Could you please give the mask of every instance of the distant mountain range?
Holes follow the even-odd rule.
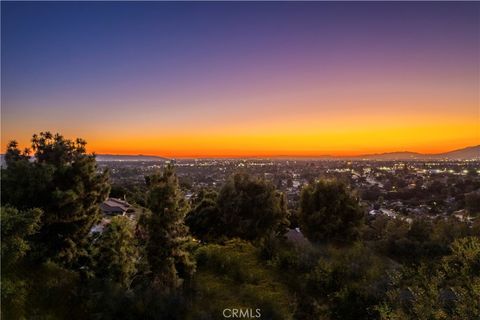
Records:
[[[416,160],[436,160],[440,159],[461,160],[468,160],[473,159],[480,160],[480,145],[476,145],[443,153],[430,154],[426,154],[406,151],[375,154],[368,154],[356,156],[332,156],[328,155],[312,157],[312,156],[301,157],[297,156],[285,156],[271,157],[277,159],[290,159],[335,160]],[[104,154],[97,154],[96,157],[97,161],[101,162],[110,161],[165,161],[170,159],[164,157],[148,155],[126,155]],[[3,166],[4,163],[4,155],[0,154],[0,161]]]
[[[103,161],[162,161],[169,160],[168,158],[160,157],[161,156],[141,155],[126,155],[104,154],[96,154],[96,160],[100,162]]]
[[[363,159],[368,160],[408,160],[449,159],[453,160],[480,159],[480,145],[455,150],[443,153],[431,154],[426,154],[406,151],[374,154],[368,154],[356,156],[332,156],[328,155],[313,157],[284,156],[274,157],[272,158],[281,159],[308,159],[331,160],[359,160]],[[169,159],[157,156],[135,155],[123,155],[101,154],[97,154],[97,161],[164,161]]]
[[[353,157],[348,157],[346,158],[359,159],[365,159],[392,160],[410,160],[446,159],[457,160],[476,159],[480,159],[480,145],[476,145],[478,146],[473,146],[455,150],[443,153],[431,154],[426,154],[404,151],[406,152],[396,152],[376,154],[372,154],[364,155]]]
[[[297,159],[340,160],[438,160],[442,159],[447,160],[469,160],[473,159],[480,160],[480,145],[477,145],[442,153],[428,154],[406,151],[372,154],[367,154],[355,156],[336,156],[326,155],[314,157],[310,156],[306,157],[290,157],[286,156],[278,157],[284,159],[293,158]]]
[[[440,159],[449,160],[471,160],[473,159],[480,160],[480,145],[477,145],[442,153],[428,154],[406,151],[372,154],[368,154],[353,156],[336,156],[330,155],[308,156],[294,156],[284,155],[269,157],[273,159],[296,160],[388,160],[436,160]],[[262,158],[269,158],[267,157],[253,157],[257,159]]]

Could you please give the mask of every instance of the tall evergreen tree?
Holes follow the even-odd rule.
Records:
[[[9,204],[21,210],[32,208],[38,208],[43,211],[39,232],[35,235],[34,250],[38,259],[42,260],[53,259],[65,265],[69,265],[76,261],[86,240],[86,236],[92,227],[100,218],[99,204],[107,197],[109,189],[107,172],[99,173],[94,155],[86,154],[86,143],[83,139],[69,140],[58,134],[53,135],[49,132],[44,132],[33,136],[32,141],[33,159],[28,155],[29,149],[21,153],[15,141],[9,143],[5,157],[7,166],[2,172],[2,199],[5,204]]]
[[[155,287],[160,290],[168,292],[177,288],[181,285],[183,279],[190,276],[194,270],[194,265],[188,253],[184,247],[188,239],[188,228],[184,225],[184,220],[188,207],[179,187],[179,183],[172,165],[165,166],[164,173],[146,177],[146,182],[149,189],[147,196],[147,205],[151,212],[144,220],[148,237],[146,247],[147,256]]]
[[[188,226],[191,233],[197,238],[203,241],[215,241],[223,232],[223,227],[220,220],[220,215],[217,203],[218,194],[215,192],[210,192],[203,190],[201,190],[198,195],[196,201],[194,201],[192,210],[190,210],[186,217],[186,223]]]

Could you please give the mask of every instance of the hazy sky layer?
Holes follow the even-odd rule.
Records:
[[[99,153],[154,154],[177,157],[188,156],[217,156],[353,154],[404,150],[434,152],[480,144],[479,68],[480,28],[480,3],[413,2],[397,3],[254,2],[164,3],[158,2],[14,3],[2,2],[2,55],[1,59],[2,101],[2,152],[9,140],[14,139],[27,146],[32,133],[49,130],[73,138],[78,136],[87,140],[89,150]]]

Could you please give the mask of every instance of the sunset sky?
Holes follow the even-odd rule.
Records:
[[[82,137],[88,141],[88,150],[100,153],[158,155],[172,157],[352,155],[393,151],[440,152],[480,144],[480,3],[412,2],[327,3],[323,2],[220,2],[198,3],[124,2],[50,3],[2,2],[1,79],[2,83],[1,136],[2,153],[9,140],[16,139],[23,146],[27,146],[32,133],[43,131],[59,132],[68,138]]]

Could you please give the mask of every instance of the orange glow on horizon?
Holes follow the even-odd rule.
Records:
[[[137,139],[117,141],[113,140],[93,141],[88,145],[88,150],[98,153],[123,154],[139,154],[154,155],[177,158],[200,157],[262,157],[285,156],[321,156],[325,155],[338,156],[353,156],[365,154],[401,151],[409,151],[423,153],[439,153],[478,144],[478,138],[472,137],[468,139],[468,130],[464,127],[458,127],[456,135],[450,139],[443,137],[445,131],[440,128],[433,132],[430,128],[413,130],[408,133],[400,134],[405,130],[368,131],[337,133],[324,133],[308,135],[297,134],[287,135],[283,134],[255,135],[195,136],[168,136],[164,139],[143,137],[145,141],[140,144]],[[431,135],[424,135],[427,131]],[[432,140],[431,136],[438,136]]]
[[[478,118],[449,117],[417,116],[413,118],[407,115],[395,118],[370,115],[366,117],[352,116],[348,117],[332,116],[329,121],[306,117],[298,118],[279,117],[269,124],[261,120],[232,124],[219,124],[214,127],[201,128],[193,127],[162,130],[145,125],[140,132],[137,126],[127,127],[116,130],[74,132],[70,130],[57,130],[68,138],[83,137],[87,142],[87,150],[99,154],[155,155],[173,158],[190,158],[209,157],[222,158],[245,157],[263,157],[290,156],[294,157],[337,156],[354,156],[369,154],[402,151],[408,151],[422,153],[440,153],[480,144],[480,122]],[[28,146],[29,136],[18,140],[22,147]],[[2,147],[4,151],[7,143],[2,134]]]

